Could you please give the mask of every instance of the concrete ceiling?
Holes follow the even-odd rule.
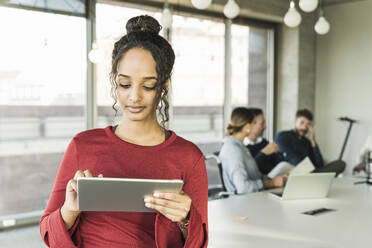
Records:
[[[325,6],[339,4],[343,4],[355,2],[362,1],[367,1],[365,0],[319,0],[319,2],[323,2],[323,3]],[[281,0],[279,1],[287,3],[290,1],[288,0]],[[297,2],[300,0],[294,0]]]
[[[283,17],[288,10],[289,4],[289,0],[236,0],[241,8],[240,15],[246,17],[280,23],[283,21]],[[159,4],[167,2],[175,6],[182,6],[191,9],[195,11],[196,10],[192,5],[190,0],[105,0],[108,1],[131,3],[135,4],[142,1],[146,2],[147,1]],[[212,4],[207,10],[211,12],[218,13],[222,15],[223,8],[227,1],[228,0],[212,0]],[[322,1],[324,6],[332,6],[338,4],[344,4],[361,1],[368,1],[366,0],[318,0]],[[298,3],[299,0],[294,0]]]
[[[325,6],[326,4],[326,6],[329,5],[342,4],[355,2],[362,1],[367,1],[365,0],[323,0]]]

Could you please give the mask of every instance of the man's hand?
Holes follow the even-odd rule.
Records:
[[[279,152],[279,148],[277,144],[273,142],[271,143],[270,143],[263,148],[261,152],[265,154],[266,155],[270,155],[274,153],[278,153]]]
[[[358,172],[359,172],[365,169],[365,167],[364,163],[360,163],[353,168],[353,173]]]
[[[315,135],[315,125],[313,126],[309,125],[309,138],[312,145],[314,147],[316,146]]]

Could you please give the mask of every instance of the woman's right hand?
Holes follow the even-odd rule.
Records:
[[[70,229],[73,225],[80,212],[78,208],[77,186],[77,178],[82,177],[93,177],[93,173],[89,170],[85,170],[85,171],[78,170],[75,174],[73,179],[70,179],[67,184],[66,187],[65,201],[61,209],[61,214],[64,221],[67,229]],[[101,173],[98,177],[103,177]]]
[[[285,184],[287,180],[288,176],[288,174],[283,174],[285,175],[281,175],[276,177],[272,179],[273,186],[276,187],[283,187]]]

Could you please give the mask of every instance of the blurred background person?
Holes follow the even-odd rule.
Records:
[[[231,115],[230,122],[227,127],[227,136],[219,154],[223,170],[223,178],[227,191],[236,193],[237,194],[243,194],[255,192],[270,188],[279,187],[283,187],[287,178],[287,174],[275,177],[276,178],[271,179],[261,173],[254,159],[247,148],[243,144],[244,139],[249,135],[252,129],[254,120],[254,114],[248,108],[238,107],[233,110]]]

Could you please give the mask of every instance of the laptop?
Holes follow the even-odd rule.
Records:
[[[282,200],[310,199],[323,198],[327,197],[331,184],[335,176],[336,172],[332,172],[328,173],[318,173],[298,175],[290,175],[284,188],[276,189],[270,191],[270,195],[271,194],[278,197]]]

